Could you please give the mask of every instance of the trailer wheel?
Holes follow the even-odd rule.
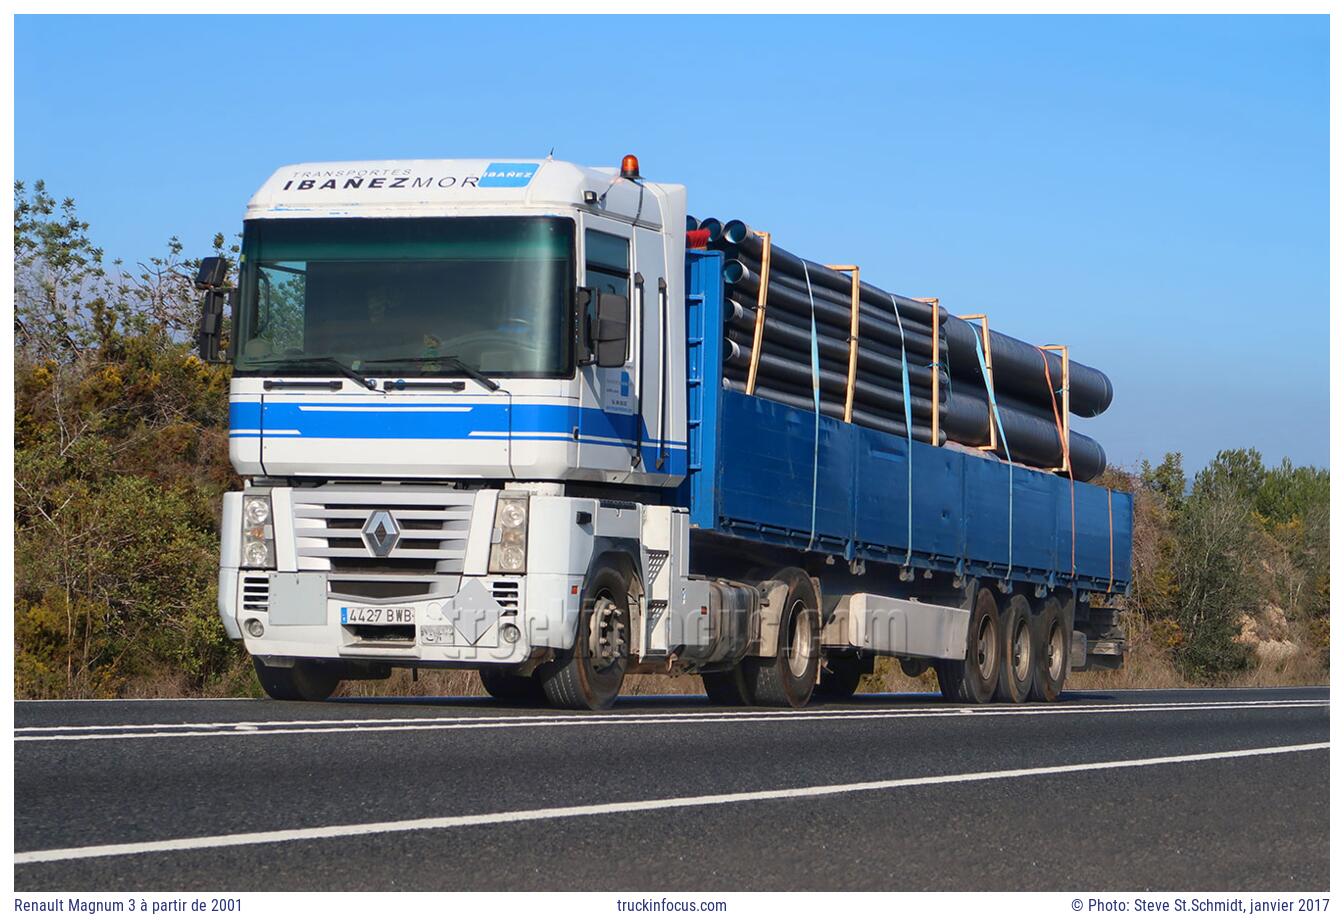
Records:
[[[533,676],[522,677],[507,667],[482,667],[479,674],[483,687],[490,696],[503,702],[542,704],[546,702],[546,697],[540,680]]]
[[[1014,595],[1008,602],[1001,621],[1002,633],[1001,662],[996,699],[1006,702],[1022,703],[1027,701],[1031,693],[1036,665],[1036,639],[1032,621],[1030,602],[1021,595]]]
[[[628,664],[631,622],[629,607],[630,576],[607,562],[598,567],[588,579],[581,608],[577,633],[572,648],[561,651],[538,671],[546,698],[557,708],[596,710],[609,708],[618,697]]]
[[[752,687],[742,665],[739,664],[729,671],[700,674],[707,697],[714,705],[738,707],[754,705],[755,701],[752,695]]]
[[[789,581],[790,587],[784,603],[776,654],[771,658],[748,658],[743,665],[744,674],[750,681],[754,701],[760,705],[802,708],[809,702],[816,683],[819,666],[820,630],[816,599],[811,582],[803,572],[796,570],[775,578]]]
[[[936,670],[943,697],[950,701],[982,704],[992,701],[998,682],[1001,641],[1000,619],[998,605],[992,592],[982,587],[978,593],[968,627],[967,650],[965,659],[957,661],[940,661]]]
[[[332,667],[321,661],[305,660],[296,661],[292,667],[276,667],[264,664],[259,657],[253,656],[252,660],[259,681],[267,696],[276,700],[321,702],[329,698],[340,682],[340,677]]]
[[[829,657],[826,664],[821,670],[819,681],[815,689],[814,696],[834,701],[846,700],[852,697],[856,691],[864,673],[862,663],[857,656]]]
[[[1062,690],[1069,671],[1069,658],[1071,643],[1070,631],[1065,620],[1063,605],[1054,597],[1046,599],[1037,623],[1037,650],[1030,699],[1041,702],[1053,702],[1057,700]]]

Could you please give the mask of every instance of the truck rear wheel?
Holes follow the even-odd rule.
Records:
[[[539,680],[534,676],[520,676],[509,668],[499,667],[485,667],[480,670],[479,674],[483,687],[490,696],[503,702],[542,704],[546,702],[546,696]]]
[[[936,669],[940,688],[945,699],[958,702],[982,704],[992,700],[998,684],[1001,641],[1000,617],[997,603],[992,592],[982,587],[977,595],[969,622],[966,658],[958,661],[939,661]]]
[[[566,709],[597,710],[609,708],[618,697],[628,664],[631,622],[629,607],[630,578],[624,571],[604,562],[588,579],[580,612],[578,629],[572,648],[558,652],[556,658],[539,669],[540,680],[546,697],[553,706]]]
[[[776,654],[770,658],[749,658],[744,664],[744,674],[750,681],[753,699],[758,705],[803,708],[810,699],[817,680],[820,642],[817,602],[810,579],[799,569],[777,579],[787,580],[790,585],[784,604],[779,630]]]
[[[728,671],[702,674],[701,679],[707,696],[712,704],[722,706],[732,706],[737,707],[754,705],[751,684],[741,664]]]
[[[277,667],[264,664],[258,656],[252,656],[254,668],[262,688],[269,697],[276,700],[321,702],[329,698],[341,680],[338,674],[330,665],[320,661],[297,660],[292,667]]]
[[[996,699],[1006,702],[1021,703],[1028,701],[1033,684],[1036,661],[1036,638],[1032,620],[1030,603],[1021,595],[1015,595],[1009,600],[1001,621],[1002,643],[1000,671]]]
[[[1046,600],[1037,623],[1037,650],[1030,699],[1040,702],[1053,702],[1057,700],[1062,690],[1069,671],[1069,656],[1071,645],[1071,637],[1065,617],[1063,607],[1057,599],[1052,597]]]

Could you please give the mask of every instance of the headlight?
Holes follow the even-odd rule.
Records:
[[[501,493],[497,500],[494,531],[490,559],[490,571],[498,573],[520,573],[525,570],[528,509],[528,497]]]
[[[248,568],[272,568],[275,563],[274,528],[271,522],[272,512],[269,494],[251,494],[245,496],[243,501],[242,540],[242,566]]]
[[[244,506],[244,516],[247,523],[251,525],[263,525],[269,522],[271,517],[271,510],[269,498],[265,496],[250,496],[245,499]]]
[[[265,542],[248,537],[245,543],[243,555],[245,563],[248,567],[257,568],[264,568],[270,564],[271,556],[269,548]]]

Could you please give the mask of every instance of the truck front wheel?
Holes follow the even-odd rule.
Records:
[[[629,608],[630,578],[621,570],[610,564],[603,564],[588,578],[573,648],[559,651],[554,659],[538,670],[546,698],[554,706],[567,709],[598,710],[609,708],[618,696],[626,672],[630,650],[631,617]]]
[[[290,667],[276,667],[264,664],[259,657],[253,656],[253,664],[261,686],[269,697],[276,700],[321,702],[329,698],[340,682],[340,677],[332,667],[322,661],[298,660]]]

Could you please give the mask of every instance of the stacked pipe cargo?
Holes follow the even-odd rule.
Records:
[[[963,318],[949,313],[937,300],[903,297],[861,280],[859,267],[820,264],[798,257],[740,221],[688,220],[688,244],[724,252],[725,316],[724,376],[727,387],[896,434],[909,436],[927,443],[954,444],[987,451],[1008,460],[1090,481],[1105,469],[1105,453],[1098,442],[1071,429],[1068,416],[1093,417],[1106,410],[1114,396],[1111,383],[1102,371],[1068,359],[1066,348],[1036,346],[989,328],[983,315]]]

